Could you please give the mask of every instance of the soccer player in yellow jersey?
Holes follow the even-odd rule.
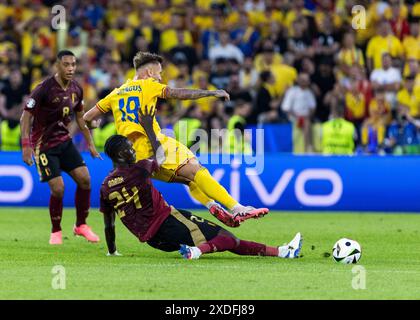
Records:
[[[163,58],[155,54],[144,52],[138,52],[133,60],[136,75],[120,87],[115,89],[107,96],[98,102],[95,107],[90,110],[84,115],[84,119],[90,128],[94,128],[98,126],[96,119],[104,113],[112,111],[118,134],[125,136],[131,141],[136,152],[137,161],[148,158],[153,155],[153,149],[144,129],[139,122],[139,109],[144,110],[146,106],[156,108],[157,98],[176,99],[196,99],[213,96],[219,98],[229,99],[229,94],[223,90],[210,90],[173,88],[160,83]],[[154,178],[166,182],[175,182],[187,184],[190,192],[193,197],[208,208],[211,213],[221,221],[230,226],[238,226],[240,222],[250,218],[255,218],[268,214],[268,209],[264,208],[259,209],[249,206],[243,206],[230,196],[226,189],[215,180],[206,168],[202,167],[192,152],[185,146],[174,139],[161,133],[161,128],[155,119],[153,127],[166,155],[166,160],[158,172],[154,174]],[[220,203],[232,213],[228,212],[214,200]]]

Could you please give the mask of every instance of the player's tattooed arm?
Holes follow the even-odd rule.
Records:
[[[205,97],[211,97],[211,96],[219,98],[223,98],[226,100],[230,100],[229,94],[224,90],[208,90],[194,89],[180,88],[176,88],[166,87],[165,92],[165,98],[174,99],[186,100],[187,99],[193,100]]]
[[[149,109],[147,105],[145,107],[145,112],[142,111],[141,108],[139,110],[140,122],[143,127],[144,128],[153,148],[156,160],[159,166],[166,160],[165,154],[160,142],[155,133],[153,127],[153,123],[156,112],[156,107],[150,107]]]
[[[119,255],[120,255],[117,250],[115,240],[116,236],[115,235],[115,212],[113,211],[109,211],[111,212],[104,213],[105,234],[108,250],[108,256]]]

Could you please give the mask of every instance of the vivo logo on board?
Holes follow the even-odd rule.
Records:
[[[22,166],[14,165],[0,165],[0,177],[15,177],[21,179],[22,183],[22,186],[20,190],[7,191],[3,191],[0,184],[0,203],[17,203],[26,201],[31,195],[33,190],[33,179],[31,174],[29,170]]]
[[[296,178],[294,184],[294,193],[296,198],[299,203],[306,206],[321,207],[329,207],[338,203],[342,197],[343,193],[343,182],[340,176],[335,170],[329,169],[311,168],[305,169],[299,172],[293,169],[287,169],[280,175],[274,187],[270,192],[265,185],[263,177],[254,172],[255,169],[247,168],[245,174],[244,178],[238,170],[240,165],[233,163],[230,178],[228,190],[233,197],[239,201],[241,201],[240,193],[243,182],[241,179],[248,179],[253,189],[264,206],[273,206],[279,202],[287,187],[292,183],[292,179]],[[308,193],[305,188],[306,184],[311,181],[328,181],[331,185],[331,191],[327,194],[320,195]],[[226,173],[226,169],[216,169],[212,175],[218,182],[222,179]],[[190,196],[191,200],[198,205],[199,203]]]

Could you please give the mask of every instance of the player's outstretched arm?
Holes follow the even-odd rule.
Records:
[[[108,250],[107,256],[118,256],[120,255],[117,250],[115,240],[116,236],[115,235],[115,211],[111,211],[104,214],[105,234]]]
[[[93,129],[98,128],[101,122],[101,119],[97,120],[96,119],[102,115],[102,113],[97,107],[93,107],[87,112],[83,115],[83,120],[84,120],[86,125],[89,129]]]
[[[21,139],[22,143],[22,153],[23,161],[30,166],[34,165],[33,164],[33,153],[34,153],[31,145],[29,136],[30,134],[30,130],[32,123],[33,119],[33,115],[29,112],[25,110],[24,110],[21,117],[20,122]]]
[[[174,99],[186,100],[188,99],[193,100],[206,97],[212,97],[223,98],[228,101],[230,100],[229,94],[224,90],[208,90],[194,89],[180,88],[176,88],[166,87],[165,98]]]
[[[153,122],[156,112],[156,108],[150,107],[150,110],[146,104],[144,114],[140,108],[139,110],[140,122],[145,130],[148,137],[150,141],[155,154],[156,160],[159,166],[166,160],[165,154],[160,142],[155,133],[153,127]]]

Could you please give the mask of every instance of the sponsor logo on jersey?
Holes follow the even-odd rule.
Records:
[[[36,101],[32,98],[31,98],[27,101],[26,106],[27,108],[31,109],[35,107]]]

